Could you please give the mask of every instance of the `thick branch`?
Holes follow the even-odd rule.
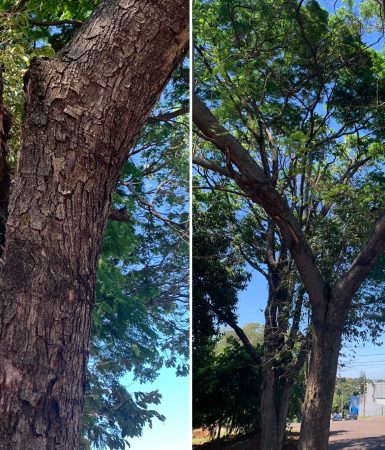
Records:
[[[246,350],[253,359],[257,365],[261,363],[261,359],[260,357],[252,345],[250,341],[242,329],[238,325],[235,320],[234,317],[229,315],[222,312],[220,308],[217,308],[212,305],[209,305],[221,321],[225,323],[231,327],[234,331],[244,346]]]
[[[279,228],[283,238],[295,261],[303,282],[312,302],[313,306],[323,307],[324,303],[323,293],[324,289],[324,281],[315,263],[311,250],[297,221],[289,207],[285,198],[276,191],[261,168],[239,141],[232,136],[227,129],[220,125],[218,121],[208,108],[194,94],[193,99],[193,121],[199,129],[225,156],[229,161],[237,167],[239,173],[233,173],[233,177],[237,183],[252,200],[262,206]]]
[[[370,236],[358,255],[345,275],[336,286],[337,292],[347,300],[350,300],[357,291],[363,281],[373,268],[385,248],[385,211],[376,224]]]

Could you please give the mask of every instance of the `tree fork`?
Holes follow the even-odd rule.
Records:
[[[96,267],[103,230],[110,211],[111,197],[129,150],[170,76],[185,54],[188,44],[188,2],[184,0],[114,0],[103,3],[70,43],[53,60],[36,60],[31,66],[19,164],[9,207],[5,248],[0,270],[0,450],[59,450],[79,449],[85,371],[87,360]]]

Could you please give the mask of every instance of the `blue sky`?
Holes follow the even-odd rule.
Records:
[[[355,356],[351,357],[348,356],[344,357],[340,357],[340,363],[343,362],[345,367],[340,367],[338,371],[338,376],[355,378],[359,377],[361,373],[365,373],[367,378],[371,378],[375,380],[380,379],[385,379],[385,349],[384,345],[380,346],[375,346],[369,342],[365,343],[359,343]],[[382,344],[384,344],[384,334],[382,337]]]
[[[243,326],[251,322],[257,322],[264,325],[264,310],[267,299],[267,284],[264,277],[254,270],[252,278],[245,291],[238,294],[239,300],[237,313],[239,320],[239,325]]]
[[[158,390],[163,396],[161,404],[154,407],[158,412],[166,416],[166,421],[162,423],[155,419],[152,429],[147,426],[143,431],[142,437],[130,439],[131,450],[169,450],[173,449],[184,450],[191,450],[191,431],[190,408],[190,382],[189,377],[176,377],[174,369],[162,368],[159,378],[152,383],[141,384],[129,382],[128,376],[126,382],[130,392],[137,391],[147,391]]]

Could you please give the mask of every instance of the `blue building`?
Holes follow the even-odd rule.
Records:
[[[360,396],[356,395],[357,396],[351,395],[348,401],[348,413],[353,415],[354,414],[358,416],[359,414]]]
[[[365,393],[358,396],[351,396],[348,402],[348,407],[349,413],[354,414],[363,417],[368,417],[385,416],[385,382],[371,382],[366,384],[365,389]]]

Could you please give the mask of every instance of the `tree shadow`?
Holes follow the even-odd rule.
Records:
[[[369,437],[358,438],[354,438],[343,440],[336,442],[329,443],[329,450],[385,450],[385,435],[381,436]],[[329,434],[339,434],[339,432],[332,432]]]
[[[334,430],[329,432],[329,436],[335,435],[339,435],[344,434],[348,432],[348,430]]]

